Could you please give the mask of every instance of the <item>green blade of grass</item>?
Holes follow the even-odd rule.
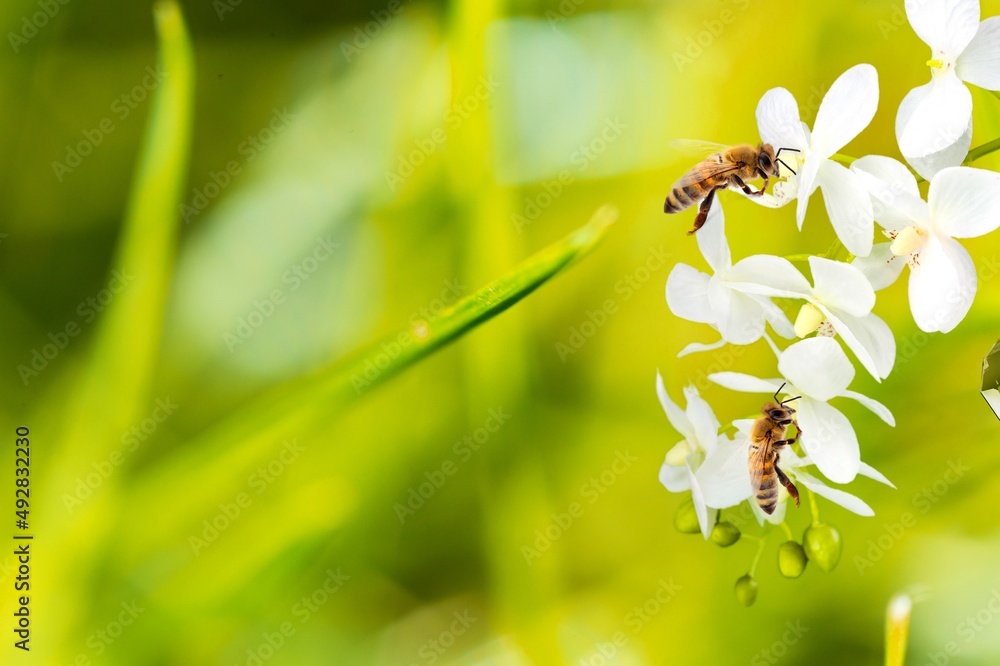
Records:
[[[166,548],[183,548],[189,534],[201,524],[207,507],[214,507],[220,498],[231,497],[243,488],[248,474],[268,455],[279,449],[283,438],[310,431],[316,420],[326,419],[364,393],[509,308],[592,250],[617,218],[617,211],[608,205],[597,211],[589,223],[524,262],[508,274],[491,282],[438,315],[376,343],[346,361],[337,363],[310,376],[279,386],[241,408],[193,440],[185,448],[132,480],[131,501],[127,510],[137,512],[124,523],[133,526],[122,549],[123,566],[139,566],[150,554]],[[386,341],[398,341],[407,334],[413,338],[387,365],[377,366]],[[377,376],[364,377],[364,373],[372,362],[380,370]],[[176,491],[177,479],[184,479],[185,492],[179,496]],[[153,510],[157,516],[156,522],[139,519]],[[164,495],[176,498],[169,506],[162,505]]]

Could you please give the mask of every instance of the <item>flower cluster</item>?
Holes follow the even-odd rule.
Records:
[[[725,232],[725,216],[717,197],[695,238],[711,274],[681,263],[673,267],[666,284],[666,301],[675,316],[711,326],[720,339],[686,346],[679,355],[765,340],[776,356],[778,377],[762,378],[735,372],[712,373],[707,379],[734,391],[757,393],[794,408],[796,421],[787,434],[796,443],[780,448],[780,469],[791,485],[804,488],[812,506],[812,523],[799,543],[784,524],[789,493],[779,486],[778,506],[768,515],[758,505],[749,467],[753,419],[736,419],[724,428],[694,386],[684,389],[684,410],[670,398],[659,374],[656,391],[669,422],[684,438],[667,452],[659,477],[669,491],[691,493],[674,518],[676,527],[727,547],[744,536],[724,512],[781,526],[789,537],[779,550],[779,569],[788,577],[798,577],[809,560],[830,571],[840,558],[840,533],[818,520],[817,495],[864,517],[875,513],[861,498],[828,484],[847,484],[860,475],[893,485],[880,473],[862,461],[858,437],[849,419],[831,401],[842,397],[855,400],[892,427],[895,420],[886,405],[849,389],[856,371],[844,348],[878,382],[891,373],[897,349],[891,328],[874,312],[876,292],[892,284],[909,265],[909,304],[916,325],[925,332],[951,332],[971,309],[978,285],[974,262],[958,240],[984,235],[1000,227],[1000,174],[962,165],[997,148],[997,141],[971,153],[972,97],[966,83],[1000,91],[1000,16],[980,21],[979,0],[926,0],[905,5],[912,28],[931,49],[931,81],[905,95],[896,114],[896,140],[909,167],[888,156],[867,156],[855,160],[838,152],[869,125],[880,101],[876,68],[864,63],[846,70],[824,95],[812,129],[801,121],[795,97],[782,87],[765,92],[755,112],[762,141],[784,151],[781,178],[768,193],[752,195],[735,186],[730,189],[765,207],[780,208],[796,201],[796,222],[801,231],[813,193],[818,189],[839,243],[822,257],[751,255],[734,262]],[[755,569],[761,548],[749,573],[737,582],[737,598],[748,606],[756,597]],[[925,200],[915,174],[929,181]],[[783,309],[800,301],[794,321]],[[876,222],[887,242],[875,243]],[[780,349],[775,338],[794,341]],[[795,266],[808,267],[809,278]]]

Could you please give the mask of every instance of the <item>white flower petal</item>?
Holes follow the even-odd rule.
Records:
[[[674,315],[687,320],[699,323],[715,324],[715,316],[710,308],[708,294],[710,280],[709,276],[685,264],[678,263],[671,271],[668,277],[666,287],[666,299],[669,308]]]
[[[930,83],[910,91],[900,106],[896,121],[897,138],[900,150],[907,159],[923,157],[939,152],[956,143],[968,127],[972,113],[972,102],[971,93],[952,71],[936,77]],[[903,118],[904,109],[908,114],[908,118]]]
[[[844,342],[858,357],[866,369],[877,379],[888,378],[894,365],[896,353],[896,344],[891,329],[883,320],[873,313],[858,318],[843,312],[839,312],[834,314],[839,322],[831,322]],[[864,353],[870,360],[863,359]]]
[[[890,249],[891,243],[876,243],[868,257],[858,257],[852,263],[862,271],[870,282],[875,290],[880,290],[892,285],[899,277],[906,265],[905,258],[894,255]]]
[[[721,339],[714,343],[691,343],[685,347],[677,354],[677,358],[681,358],[691,354],[700,352],[711,351],[721,348],[727,344],[724,339]]]
[[[770,379],[766,380],[742,373],[730,372],[721,372],[707,375],[709,380],[726,388],[736,391],[752,393],[761,393],[772,394],[781,386],[782,382],[780,379]]]
[[[727,444],[720,443],[712,454],[708,455],[696,473],[697,478],[707,505],[719,509],[735,506],[753,495],[748,466],[749,444],[746,440],[741,443],[731,442]]]
[[[984,19],[979,25],[975,36],[959,57],[956,64],[956,72],[962,80],[989,90],[1000,90],[1000,15]]]
[[[692,494],[692,499],[703,537],[707,540],[711,532],[714,522],[716,511],[708,509],[705,502],[704,497],[697,479],[689,463],[686,468],[686,470]]]
[[[794,189],[790,193],[786,187],[789,184],[785,182],[777,182],[773,187],[774,195],[766,193],[762,195],[747,195],[739,186],[732,185],[728,189],[759,205],[766,207],[775,209],[782,208],[795,198]]]
[[[932,181],[929,189],[928,202],[931,211],[934,227],[943,233],[955,238],[970,238],[984,235],[1000,227],[1000,173],[969,167],[953,167],[939,172]]]
[[[841,490],[830,487],[808,474],[800,471],[796,473],[796,480],[816,494],[829,500],[858,515],[868,517],[873,516],[874,512],[869,505],[856,496]]]
[[[817,178],[820,168],[825,161],[817,156],[810,155],[802,166],[797,177],[798,183],[798,190],[796,212],[796,220],[798,228],[801,231],[807,208],[809,199],[815,191],[818,185],[818,180]]]
[[[882,420],[890,426],[895,426],[895,421],[891,412],[886,406],[874,399],[859,393],[847,389],[841,396],[854,399],[874,413]]]
[[[980,12],[980,0],[917,0],[904,3],[908,19],[915,32],[932,50],[935,54],[941,53],[947,57],[957,57],[969,45],[976,33],[979,24]]]
[[[922,224],[929,218],[929,209],[921,197],[914,177],[903,164],[891,158],[880,156],[867,156],[856,160],[850,168],[858,177],[872,199],[873,216],[885,229],[896,230],[918,224]]]
[[[684,411],[671,400],[667,392],[661,375],[657,371],[656,384],[656,389],[659,400],[667,418],[672,427],[687,440],[694,440],[695,430]]]
[[[939,171],[946,168],[961,165],[965,160],[970,150],[972,139],[972,118],[961,137],[954,143],[939,151],[923,157],[908,157],[907,161],[916,172],[926,180],[930,181]]]
[[[834,339],[827,337],[814,337],[799,341],[791,345],[783,351],[778,362],[779,371],[794,386],[805,395],[820,401],[825,401],[842,394],[854,377],[854,369],[838,343]]]
[[[730,251],[725,234],[725,219],[720,201],[716,200],[709,212],[704,226],[695,234],[699,248],[706,261],[714,272],[725,271],[731,264],[731,258]]]
[[[763,310],[765,317],[777,334],[786,339],[791,339],[795,337],[795,334],[793,325],[784,312],[766,297],[757,295],[750,295],[750,297],[759,303]]]
[[[874,227],[874,216],[871,198],[860,178],[846,167],[831,160],[826,160],[821,164],[816,181],[822,191],[824,200],[831,223],[838,237],[848,250],[857,256],[867,256],[870,252],[873,241]]]
[[[812,130],[811,149],[821,157],[826,158],[837,152],[868,126],[876,112],[879,98],[878,76],[874,67],[869,64],[859,64],[847,70],[834,82],[823,98]]]
[[[715,277],[709,285],[708,300],[713,312],[718,319],[716,323],[723,338],[732,344],[747,345],[759,340],[764,331],[766,320],[761,306],[747,295],[731,289]]]
[[[820,257],[810,257],[809,262],[814,282],[813,293],[815,297],[829,307],[846,312],[855,316],[863,316],[869,313],[875,304],[875,293],[869,281],[859,269],[848,263],[836,261]]]
[[[792,148],[804,151],[808,146],[808,141],[803,131],[796,102],[792,94],[784,88],[773,88],[764,94],[758,104],[756,112],[759,134],[763,142],[771,144],[776,150],[780,148]]]
[[[660,482],[671,492],[682,492],[690,489],[690,484],[686,465],[674,465],[665,461],[661,467],[659,475]]]
[[[931,232],[918,256],[917,263],[912,267],[909,282],[909,298],[911,311],[918,326],[925,332],[949,332],[961,322],[971,307],[977,288],[976,268],[967,251],[955,240]]]
[[[861,170],[879,179],[884,187],[884,192],[895,194],[904,193],[920,198],[920,193],[916,179],[905,165],[893,158],[879,155],[868,155],[855,160],[851,166],[851,170]],[[872,193],[884,196],[883,191],[874,191],[870,189]]]
[[[837,483],[847,483],[853,480],[860,468],[860,451],[856,435],[850,422],[843,414],[827,403],[809,398],[803,398],[798,407],[797,420],[802,428],[801,442],[803,449],[826,477]]]
[[[807,298],[812,292],[810,284],[798,269],[785,258],[769,255],[752,255],[737,262],[725,275],[725,282],[732,288],[748,293],[795,298]]]
[[[862,461],[859,470],[859,474],[875,480],[894,489],[897,487],[880,472]]]
[[[707,453],[714,451],[718,437],[718,432],[720,425],[711,407],[699,394],[695,386],[689,386],[684,389],[685,398],[687,402],[686,415],[694,430],[695,442]]]

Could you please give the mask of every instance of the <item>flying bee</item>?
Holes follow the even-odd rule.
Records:
[[[675,184],[665,200],[664,213],[671,214],[679,212],[700,201],[699,211],[688,235],[693,234],[704,225],[713,202],[716,190],[739,186],[748,196],[761,196],[767,188],[771,177],[780,178],[779,164],[796,174],[780,157],[782,151],[801,152],[791,148],[778,148],[777,153],[769,143],[760,143],[755,147],[749,144],[742,144],[731,147],[715,146],[719,150],[694,166]],[[763,178],[763,185],[756,191],[749,187],[745,181],[759,178]]]
[[[778,466],[780,450],[784,447],[795,443],[802,434],[794,415],[796,410],[785,404],[802,397],[798,396],[778,402],[778,394],[785,385],[784,383],[774,394],[774,402],[767,402],[762,409],[762,416],[754,420],[749,439],[750,444],[748,462],[752,488],[758,504],[763,511],[769,515],[775,510],[778,494],[777,484],[779,480],[799,507],[799,495],[796,487],[781,470]],[[795,437],[786,439],[788,425],[794,425],[797,431]]]

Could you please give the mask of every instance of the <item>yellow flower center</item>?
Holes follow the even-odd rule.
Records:
[[[890,246],[891,252],[897,256],[907,256],[915,254],[920,250],[925,241],[925,232],[915,227],[908,227],[897,233]]]
[[[928,60],[926,64],[930,67],[934,69],[943,69],[945,66],[945,60],[938,58]]]
[[[803,338],[817,330],[826,317],[821,311],[810,303],[806,303],[801,307],[796,319],[794,326],[794,332],[799,338]]]

